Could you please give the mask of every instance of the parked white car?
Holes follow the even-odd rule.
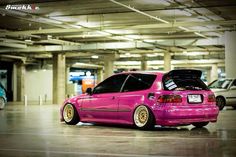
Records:
[[[220,79],[216,80],[209,84],[209,88],[213,91],[216,97],[216,103],[220,110],[221,110],[225,107],[223,106],[232,106],[235,110],[236,108],[236,79],[230,78],[226,78],[224,79]]]

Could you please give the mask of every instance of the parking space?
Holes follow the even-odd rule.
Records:
[[[221,156],[234,157],[236,153],[235,144],[236,146],[236,111],[231,109],[230,107],[220,112],[217,123],[211,123],[203,128],[194,128],[193,126],[171,127],[164,127],[156,126],[154,130],[146,131],[138,130],[132,127],[112,125],[99,125],[86,123],[73,126],[67,125],[59,121],[59,107],[54,105],[46,105],[42,106],[36,105],[26,106],[12,104],[0,112],[0,156],[8,157],[15,156],[21,157],[32,156],[59,156],[63,157],[68,156],[125,156],[129,157],[134,156],[182,156],[186,157],[190,156],[223,157]]]

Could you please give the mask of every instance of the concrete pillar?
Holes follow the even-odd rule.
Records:
[[[97,84],[101,82],[102,80],[103,82],[103,69],[101,68],[97,70]]]
[[[171,69],[171,56],[170,52],[167,52],[167,50],[164,54],[164,71],[170,71]]]
[[[207,69],[207,82],[208,84],[211,83],[211,68]]]
[[[16,92],[13,92],[17,95],[15,97],[16,101],[22,101],[24,100],[25,90],[25,66],[23,62],[20,62],[16,63],[14,67],[16,68]]]
[[[142,56],[141,65],[141,70],[144,71],[148,70],[147,61],[146,56]]]
[[[66,68],[66,59],[64,54],[53,54],[53,104],[62,104],[65,98],[65,88],[66,78],[65,74]]]
[[[110,55],[106,55],[104,61],[104,69],[105,67],[104,71],[105,69],[104,74],[104,79],[105,79],[112,75],[114,70],[114,64],[115,58],[115,54],[108,54]]]
[[[235,66],[236,58],[236,31],[232,31],[234,32],[225,32],[225,65],[226,77],[231,78],[236,78],[236,70],[234,66]]]
[[[17,65],[15,64],[13,64],[12,80],[13,88],[13,101],[17,101]]]
[[[210,82],[214,81],[214,80],[218,79],[218,68],[217,64],[213,64],[211,68],[211,77]]]

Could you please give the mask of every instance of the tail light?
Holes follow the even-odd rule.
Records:
[[[208,102],[216,102],[216,99],[214,94],[210,94],[212,95],[208,95]]]
[[[157,102],[162,103],[181,103],[182,101],[182,97],[179,95],[164,95],[160,96],[157,100]]]

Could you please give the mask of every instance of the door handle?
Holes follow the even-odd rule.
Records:
[[[116,99],[115,98],[115,96],[112,96],[112,100]]]

